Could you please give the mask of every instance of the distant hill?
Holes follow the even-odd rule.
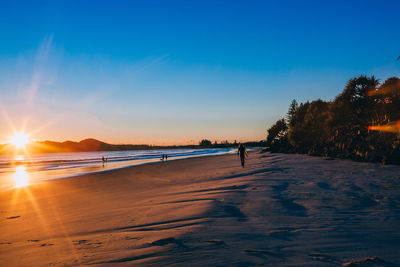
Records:
[[[58,142],[46,140],[47,141],[39,141],[30,143],[26,146],[26,150],[32,153],[51,153],[74,152],[82,152],[105,151],[116,151],[139,150],[169,149],[188,148],[216,148],[233,147],[237,147],[237,143],[231,143],[211,144],[211,142],[209,146],[199,145],[173,146],[154,146],[142,144],[135,145],[129,144],[109,144],[92,138],[88,138],[78,142],[70,141]],[[5,145],[0,145],[0,154],[11,154],[15,152],[14,147],[8,144],[3,144]],[[266,143],[262,142],[248,142],[244,144],[247,146],[264,146]]]
[[[26,146],[26,150],[32,153],[45,153],[68,152],[81,152],[104,151],[114,151],[135,150],[139,150],[154,149],[156,148],[148,145],[115,145],[106,143],[95,139],[90,138],[77,142],[71,141],[57,142],[48,140],[44,141],[32,142]],[[14,146],[7,144],[3,144],[5,145],[0,145],[0,154],[5,154],[14,153],[15,151]]]
[[[44,153],[53,152],[71,152],[108,151],[131,150],[139,150],[148,149],[152,148],[148,145],[119,145],[109,144],[92,138],[88,138],[83,140],[79,142],[70,141],[60,142],[48,141],[36,142],[29,145],[28,150],[31,152],[40,152]]]

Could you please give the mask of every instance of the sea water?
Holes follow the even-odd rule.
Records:
[[[0,190],[5,190],[17,187],[21,187],[42,182],[48,180],[72,177],[88,173],[99,172],[119,168],[144,164],[149,163],[161,162],[163,154],[168,155],[168,160],[175,160],[196,157],[234,153],[236,149],[230,148],[218,148],[214,149],[177,149],[155,150],[114,151],[92,152],[51,153],[44,153],[20,155],[0,155]]]

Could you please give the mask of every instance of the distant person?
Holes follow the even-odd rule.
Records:
[[[102,160],[103,166],[107,160],[103,155],[102,157]]]
[[[164,161],[165,157],[165,154],[162,154],[162,158],[159,160]]]
[[[245,144],[239,144],[238,151],[238,155],[240,155],[241,164],[244,169],[245,156],[246,157],[247,155],[246,149],[244,145]]]
[[[167,162],[168,157],[167,153],[166,155],[165,153],[165,159]]]

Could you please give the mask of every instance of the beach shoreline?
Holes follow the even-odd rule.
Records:
[[[207,149],[185,150],[160,150],[155,153],[149,154],[148,151],[125,151],[111,152],[107,152],[110,154],[104,154],[100,152],[88,152],[82,153],[78,152],[57,154],[55,158],[53,154],[40,154],[41,157],[35,158],[32,154],[28,158],[26,162],[23,156],[11,157],[2,162],[4,166],[0,166],[0,191],[14,188],[18,181],[17,173],[24,176],[22,178],[26,180],[25,183],[30,185],[42,183],[51,180],[65,179],[77,177],[83,175],[141,165],[192,158],[217,155],[231,154],[235,152],[233,148],[226,148],[224,149]],[[163,159],[163,155],[168,155],[168,158]]]
[[[259,265],[292,266],[306,265],[335,266],[358,260],[374,260],[389,264],[400,264],[397,255],[400,237],[397,228],[400,222],[399,208],[400,204],[400,167],[335,159],[327,161],[322,158],[291,154],[249,153],[245,168],[241,168],[239,158],[235,155],[209,156],[135,166],[98,173],[93,173],[0,192],[0,266],[50,265],[59,266],[94,265],[98,266],[199,265],[205,266],[222,265]]]

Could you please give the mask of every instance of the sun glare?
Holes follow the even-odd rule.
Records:
[[[24,147],[28,144],[29,140],[28,136],[22,132],[17,132],[11,137],[10,137],[8,141],[9,143],[14,145],[17,149],[20,148],[26,148]]]
[[[29,181],[29,176],[25,168],[25,166],[18,166],[15,171],[14,177],[15,187],[23,187],[27,185],[28,185]]]

